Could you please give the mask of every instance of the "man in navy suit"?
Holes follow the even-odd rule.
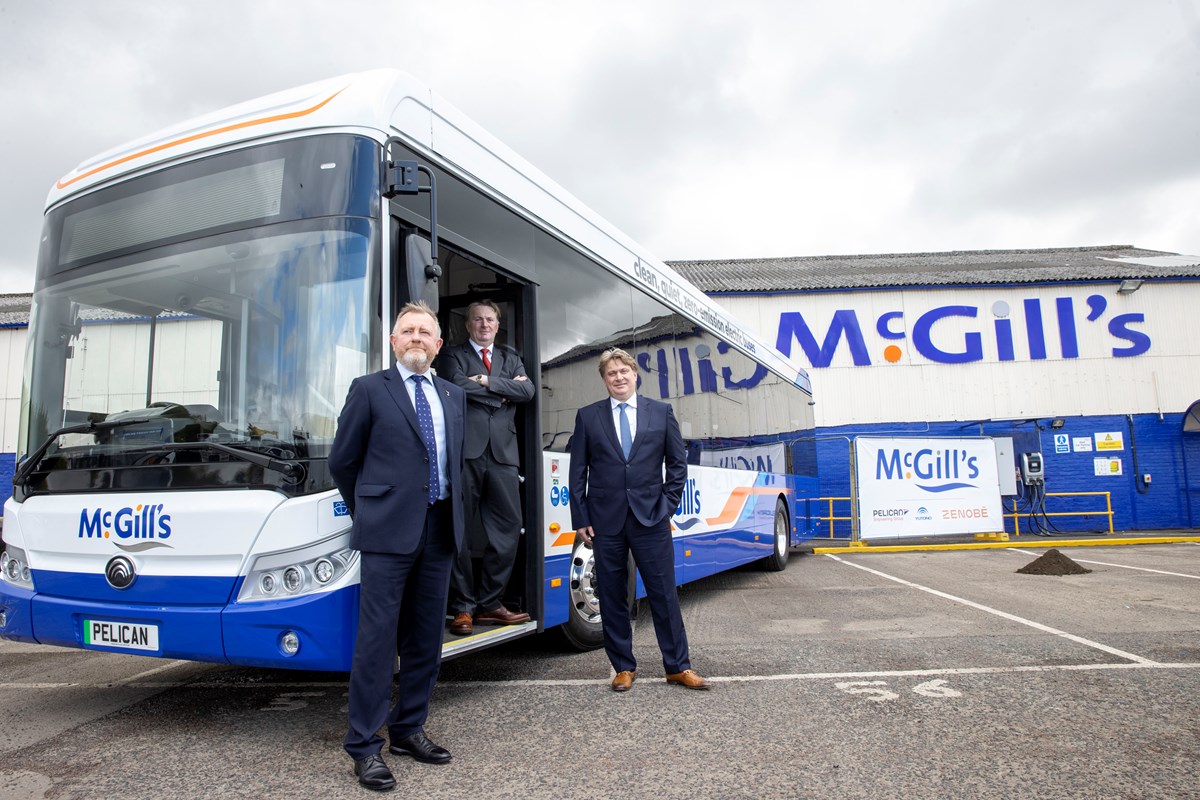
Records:
[[[627,592],[630,551],[646,588],[667,682],[693,689],[709,689],[710,683],[691,669],[687,641],[676,590],[674,549],[670,520],[678,505],[687,477],[686,448],[671,405],[636,394],[637,370],[635,359],[622,349],[613,348],[600,355],[599,370],[610,397],[578,410],[570,446],[569,492],[572,523],[582,540],[593,547],[605,649],[616,674],[611,683],[612,691],[629,691],[636,675]]]
[[[522,523],[519,489],[519,452],[516,423],[516,405],[531,401],[536,393],[519,355],[509,348],[497,347],[495,341],[499,329],[500,311],[496,303],[487,299],[471,303],[465,312],[469,341],[444,350],[440,359],[442,376],[463,388],[467,394],[464,481],[464,495],[468,509],[478,507],[486,544],[476,585],[470,546],[461,548],[452,573],[450,603],[454,616],[449,630],[458,636],[472,633],[474,624],[518,624],[530,621],[529,613],[507,609],[501,600],[515,562]]]
[[[396,780],[380,754],[384,740],[377,731],[386,723],[392,754],[409,755],[425,763],[445,764],[452,756],[425,736],[423,728],[440,663],[443,625],[452,561],[463,540],[462,472],[465,392],[454,384],[431,375],[430,368],[442,342],[436,314],[424,303],[409,303],[399,313],[390,339],[397,361],[395,367],[355,379],[351,384],[328,460],[329,469],[353,519],[350,545],[360,553],[359,621],[348,694],[349,727],[343,745],[355,763],[355,775],[365,788],[390,791]],[[398,640],[400,663],[398,698],[389,710]]]

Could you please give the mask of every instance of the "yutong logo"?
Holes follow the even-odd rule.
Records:
[[[124,589],[130,587],[136,578],[136,573],[133,563],[127,558],[123,556],[117,556],[110,560],[106,566],[105,575],[107,582],[116,589]]]
[[[127,552],[138,552],[159,547],[172,547],[161,540],[171,537],[171,515],[162,513],[164,504],[139,504],[132,507],[125,507],[115,510],[99,508],[92,510],[85,508],[81,510],[78,538],[110,539],[115,533],[116,538],[147,540],[132,544],[123,544],[114,540],[113,545]]]
[[[959,449],[934,450],[926,448],[910,452],[896,448],[889,451],[881,449],[877,451],[876,480],[910,480],[914,478],[927,483],[915,483],[916,487],[928,492],[938,493],[963,488],[978,488],[977,485],[957,480],[962,478],[973,479],[980,475],[976,455],[970,455],[968,451]]]

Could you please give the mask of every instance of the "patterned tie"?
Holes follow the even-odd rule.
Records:
[[[490,373],[492,366],[491,361],[489,355],[489,349],[484,347],[481,351],[482,359],[486,370]]]
[[[428,497],[428,502],[431,506],[440,498],[440,485],[436,443],[431,408],[424,390],[424,385],[427,379],[424,375],[415,374],[411,377],[415,386],[415,408],[422,437],[429,456]]]
[[[628,403],[619,403],[618,406],[620,413],[619,417],[620,431],[620,440],[624,456],[628,461],[632,446],[632,437],[630,425],[627,413]]]

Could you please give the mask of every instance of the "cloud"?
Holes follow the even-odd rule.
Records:
[[[202,4],[61,0],[52,7],[12,3],[0,9],[0,102],[18,114],[6,132],[12,158],[0,194],[0,291],[31,289],[43,204],[49,185],[85,158],[186,118],[312,80],[380,66],[396,66],[416,75],[596,210],[665,259],[741,257],[1127,243],[1200,253],[1200,224],[1189,200],[1200,188],[1200,118],[1192,111],[1200,82],[1200,22],[1189,0],[1063,2],[915,0],[911,3],[671,0],[592,3],[463,0],[450,4],[345,0],[341,3],[215,0]]]

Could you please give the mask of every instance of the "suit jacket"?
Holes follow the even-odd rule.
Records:
[[[328,460],[330,472],[353,517],[350,545],[359,551],[400,554],[412,553],[421,541],[428,498],[426,448],[420,435],[416,413],[401,375],[394,367],[357,378],[351,384]],[[447,465],[455,543],[461,548],[464,528],[462,481],[465,393],[452,383],[431,375],[437,401],[441,402],[445,418]]]
[[[516,352],[506,347],[492,347],[490,355],[492,368],[489,374],[471,342],[467,342],[442,350],[439,373],[467,392],[466,427],[464,457],[468,459],[479,458],[490,444],[494,458],[500,463],[519,466],[519,449],[516,434],[515,405],[532,400],[536,390],[532,380],[514,381],[517,376],[527,376],[522,360]],[[474,382],[469,377],[483,373],[489,375],[487,387]]]
[[[638,395],[636,430],[628,463],[622,453],[609,398],[578,409],[570,447],[569,492],[573,528],[590,526],[602,533],[621,530],[630,509],[642,525],[651,526],[663,522],[677,510],[687,477],[686,448],[670,404]]]

